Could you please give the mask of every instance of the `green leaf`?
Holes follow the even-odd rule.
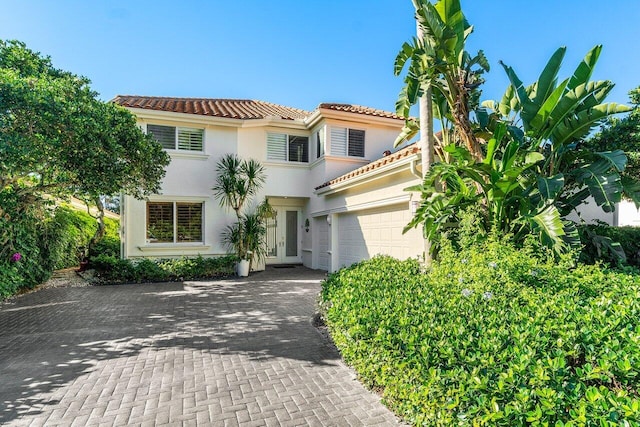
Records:
[[[595,155],[606,160],[619,172],[623,172],[626,166],[627,162],[627,157],[625,153],[621,150],[616,150],[614,151],[596,152]]]
[[[557,197],[564,187],[565,182],[564,175],[560,173],[550,177],[539,176],[537,179],[538,188],[544,200],[553,200]]]
[[[560,69],[566,51],[566,47],[561,47],[556,50],[547,63],[540,75],[537,81],[535,96],[533,98],[532,103],[537,109],[536,114],[539,114],[539,110],[547,100],[557,89],[553,90],[557,81],[557,75]],[[559,99],[561,93],[555,96]],[[564,85],[560,85],[564,89]]]
[[[586,83],[590,79],[596,64],[599,58],[602,49],[602,45],[597,45],[589,51],[583,60],[578,66],[574,72],[568,85],[568,89],[571,90],[575,88],[581,84]]]
[[[555,128],[551,137],[554,146],[565,144],[576,141],[585,136],[590,132],[592,128],[599,124],[609,116],[630,111],[630,108],[624,105],[612,103],[598,105],[594,107],[571,116],[566,119]]]
[[[637,209],[640,209],[640,181],[638,178],[625,175],[623,175],[621,179],[624,195],[633,201]]]
[[[542,242],[549,247],[553,248],[558,253],[562,253],[566,248],[562,237],[565,235],[565,228],[559,213],[555,206],[552,205],[536,215],[528,218],[533,230],[540,233]]]

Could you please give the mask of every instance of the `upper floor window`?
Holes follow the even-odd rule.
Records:
[[[150,243],[171,243],[202,242],[203,218],[203,203],[169,202],[147,202],[147,241]]]
[[[331,127],[331,155],[344,156],[365,157],[365,130]]]
[[[147,124],[147,129],[148,133],[153,135],[154,138],[161,144],[163,148],[173,150],[199,151],[203,151],[204,131],[203,129]]]
[[[316,146],[316,158],[319,158],[325,154],[325,147],[324,128],[319,129],[315,134]]]
[[[305,136],[299,136],[275,133],[267,133],[267,159],[294,162],[303,162],[308,163],[309,159],[309,138]]]

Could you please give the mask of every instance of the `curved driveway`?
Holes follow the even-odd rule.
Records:
[[[323,273],[297,267],[288,269],[271,269],[241,280],[44,289],[0,305],[0,425],[105,425],[324,426],[396,425],[396,418],[379,402],[379,398],[362,387],[332,348],[310,323]]]

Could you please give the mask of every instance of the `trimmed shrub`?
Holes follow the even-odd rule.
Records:
[[[99,255],[91,258],[91,266],[97,270],[100,280],[105,284],[113,284],[135,282],[181,281],[186,280],[207,279],[224,277],[234,274],[235,270],[236,256],[227,256],[212,258],[205,258],[201,256],[194,258],[166,259],[154,260],[150,259],[132,260],[124,260],[112,255]]]
[[[468,249],[454,250],[447,243],[428,274],[421,274],[419,262],[412,260],[400,261],[387,257],[378,257],[330,275],[323,285],[321,306],[333,338],[346,361],[355,367],[365,384],[382,391],[385,401],[401,416],[415,425],[482,425],[499,426],[532,425],[566,426],[637,425],[640,419],[640,277],[608,271],[598,266],[574,265],[570,258],[555,262],[552,257],[540,257],[540,249],[527,245],[519,250],[506,241],[490,239]]]

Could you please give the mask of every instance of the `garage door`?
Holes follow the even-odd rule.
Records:
[[[327,216],[323,216],[315,219],[315,223],[316,227],[313,227],[317,230],[318,248],[318,268],[329,272],[330,262],[329,247],[330,231],[329,226],[327,220]]]
[[[338,257],[340,267],[349,265],[372,257],[378,254],[386,254],[400,259],[421,256],[423,252],[423,242],[420,229],[413,229],[403,235],[402,230],[409,221],[411,216],[407,204],[398,205],[376,209],[366,210],[343,214],[338,217],[339,236]]]

